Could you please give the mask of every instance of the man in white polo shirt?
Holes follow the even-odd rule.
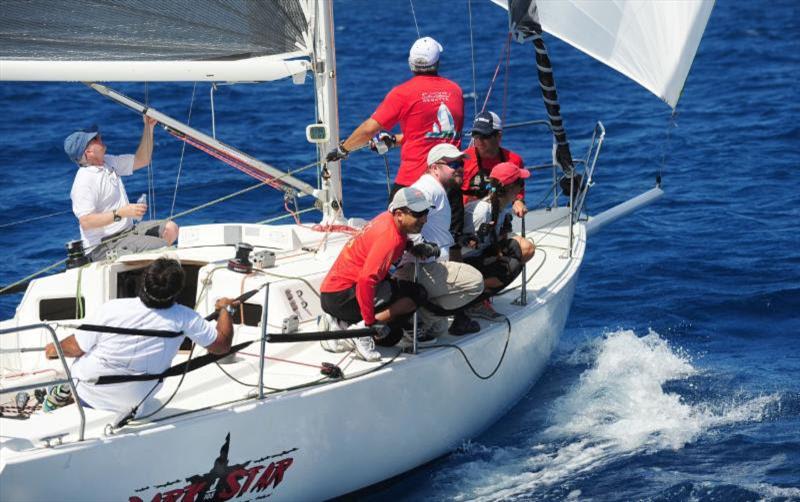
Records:
[[[483,290],[483,277],[477,269],[465,263],[450,261],[449,250],[455,243],[450,231],[451,215],[451,208],[445,188],[451,180],[456,167],[460,167],[463,162],[464,155],[455,145],[443,143],[433,147],[427,155],[428,170],[411,186],[423,192],[431,202],[431,207],[427,220],[420,233],[410,239],[414,242],[424,241],[438,245],[440,252],[438,258],[430,258],[421,263],[417,282],[425,288],[430,302],[447,311],[454,311],[464,306],[479,296]],[[425,329],[425,335],[440,336],[447,331],[446,319],[435,315],[425,308],[420,308],[418,312]],[[449,332],[457,336],[476,332],[481,328],[478,324],[467,317],[462,311],[456,315]],[[403,257],[394,277],[403,280],[413,280],[415,258],[408,251]]]
[[[178,227],[174,222],[161,220],[134,223],[143,217],[147,209],[147,203],[130,204],[121,177],[131,175],[135,171],[150,164],[153,147],[153,132],[156,121],[145,116],[142,137],[135,154],[114,156],[106,154],[106,147],[96,126],[89,129],[74,132],[65,139],[64,148],[69,158],[79,166],[71,191],[72,209],[79,222],[82,241],[93,261],[104,260],[108,251],[114,251],[119,255],[164,247],[172,244],[178,237]]]

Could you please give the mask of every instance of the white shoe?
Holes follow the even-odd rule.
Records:
[[[366,336],[357,338],[341,340],[342,341],[349,345],[350,348],[354,350],[357,357],[362,360],[370,362],[379,361],[381,358],[381,354],[375,348],[375,344],[372,336]],[[352,325],[347,329],[362,329],[366,327],[363,321],[360,322]]]
[[[344,322],[324,312],[317,320],[318,331],[344,330],[347,329],[347,324]],[[325,351],[336,353],[345,352],[351,349],[344,339],[336,339],[334,340],[324,340],[320,341],[320,344]]]

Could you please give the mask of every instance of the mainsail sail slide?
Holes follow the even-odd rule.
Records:
[[[305,0],[272,0],[265,2],[238,0],[107,0],[101,2],[54,2],[46,0],[4,0],[0,20],[0,80],[34,81],[269,81],[293,76],[298,82],[310,67],[308,61],[295,59],[312,53],[308,27],[313,13]]]

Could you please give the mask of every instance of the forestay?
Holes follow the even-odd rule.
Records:
[[[245,0],[108,0],[101,2],[54,2],[47,0],[4,0],[0,20],[0,80],[95,81],[264,81],[305,74],[308,62],[291,59],[310,55],[312,43],[309,29],[314,13],[309,0],[273,0],[261,2]]]
[[[511,3],[510,16],[511,29],[518,36],[525,36],[533,24],[541,24],[541,29],[561,39],[625,75],[655,94],[672,107],[676,106],[714,4],[714,0],[661,0],[657,1],[617,0],[600,1],[592,0],[491,0],[506,9]]]

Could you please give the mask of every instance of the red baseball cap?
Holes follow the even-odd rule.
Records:
[[[502,162],[493,167],[490,173],[490,177],[498,180],[505,186],[509,185],[515,182],[519,179],[524,179],[530,177],[530,173],[527,169],[522,169],[514,163],[508,162]]]

